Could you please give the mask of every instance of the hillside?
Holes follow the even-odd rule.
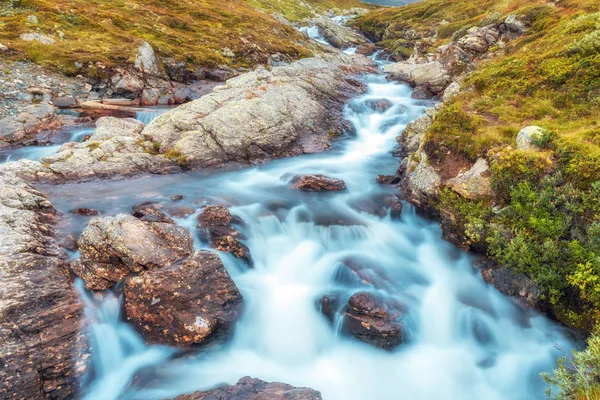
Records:
[[[361,5],[358,0],[305,1],[243,0],[222,1],[214,0],[121,0],[108,2],[99,0],[70,0],[58,2],[45,0],[11,0],[0,5],[0,42],[9,48],[8,56],[13,59],[28,59],[43,66],[71,75],[86,73],[93,76],[97,68],[87,64],[99,62],[108,68],[132,63],[141,43],[147,40],[161,56],[202,66],[228,65],[235,67],[250,66],[266,62],[272,54],[280,53],[284,57],[295,59],[309,55],[305,39],[291,27],[270,14],[277,13],[292,21],[296,21],[330,9],[345,9]],[[49,43],[45,44],[37,40],[25,41],[21,36],[35,34]]]

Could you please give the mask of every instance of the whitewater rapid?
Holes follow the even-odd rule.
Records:
[[[544,385],[538,373],[552,369],[559,355],[554,343],[570,349],[571,344],[560,327],[533,311],[524,310],[483,281],[470,256],[442,240],[438,224],[421,218],[407,203],[400,221],[359,211],[362,202],[397,190],[374,182],[377,174],[393,174],[399,162],[389,153],[406,124],[422,115],[433,103],[410,99],[411,88],[388,81],[382,76],[366,76],[367,94],[348,103],[346,115],[356,132],[327,153],[273,161],[264,166],[208,175],[197,173],[123,181],[65,185],[42,188],[59,210],[95,206],[105,215],[128,212],[133,205],[148,200],[168,202],[172,194],[184,194],[184,201],[177,205],[199,208],[198,202],[223,204],[244,220],[246,241],[255,263],[251,270],[226,253],[220,256],[244,296],[245,310],[230,342],[194,357],[174,358],[175,349],[145,345],[141,337],[120,319],[118,298],[110,293],[100,300],[86,294],[92,346],[93,374],[85,383],[85,399],[159,399],[235,381],[248,375],[266,380],[311,387],[322,392],[324,399],[512,399],[543,398]],[[387,277],[386,290],[381,293],[407,304],[408,343],[389,353],[344,336],[321,315],[317,303],[323,294],[340,293],[346,297],[359,290],[376,290],[340,272],[340,261],[349,257],[365,260],[381,269]],[[288,186],[289,175],[299,173],[320,173],[345,180],[349,190],[343,193],[299,193]],[[61,228],[71,232],[80,232],[86,219],[72,216]],[[383,113],[373,111],[366,102],[384,98],[393,106]],[[177,222],[193,230],[195,214]],[[196,248],[208,248],[199,239]]]
[[[390,154],[405,126],[424,114],[434,103],[412,99],[410,87],[389,81],[382,74],[362,77],[369,88],[364,95],[349,102],[344,113],[355,129],[343,140],[336,142],[328,153],[277,160],[258,167],[208,174],[200,172],[116,181],[40,186],[63,216],[59,228],[65,234],[79,235],[88,219],[68,213],[79,206],[97,209],[105,216],[130,211],[133,205],[154,200],[171,207],[170,196],[183,193],[185,199],[175,205],[199,210],[206,204],[223,204],[246,223],[243,232],[254,261],[252,270],[228,254],[219,255],[244,297],[245,310],[229,342],[191,356],[179,357],[177,350],[162,346],[147,346],[139,334],[122,320],[119,290],[100,294],[88,293],[76,282],[85,302],[91,357],[91,373],[81,382],[85,400],[139,399],[161,399],[226,383],[235,384],[243,375],[318,389],[326,400],[399,399],[459,399],[520,400],[543,398],[544,384],[539,374],[554,368],[560,354],[556,346],[569,349],[574,345],[564,329],[534,311],[523,309],[482,280],[472,257],[441,239],[439,224],[420,217],[411,205],[405,204],[401,219],[364,212],[371,200],[398,193],[396,188],[376,184],[377,174],[395,174],[399,160]],[[407,343],[388,353],[343,335],[339,325],[331,326],[317,306],[322,295],[337,294],[345,299],[359,290],[375,292],[406,304]],[[301,173],[318,173],[345,180],[348,190],[341,193],[301,193],[289,187],[290,176]],[[352,277],[340,262],[350,257],[374,266],[387,283],[379,290]],[[368,102],[383,99],[392,105],[384,112],[373,111]],[[193,231],[198,212],[176,222]],[[208,244],[196,239],[195,249],[208,248]],[[318,39],[318,30],[306,32]],[[153,115],[137,116],[143,120]]]

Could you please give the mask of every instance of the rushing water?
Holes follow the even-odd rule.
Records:
[[[315,388],[328,400],[377,399],[542,399],[544,386],[538,373],[552,369],[559,355],[554,344],[567,348],[573,346],[563,329],[537,313],[523,309],[482,281],[469,255],[442,240],[439,225],[420,217],[408,203],[399,221],[361,211],[371,201],[395,190],[375,184],[377,174],[393,174],[399,162],[389,153],[406,124],[422,115],[431,103],[411,99],[409,86],[386,81],[386,77],[374,75],[363,77],[369,88],[366,94],[349,102],[345,112],[357,132],[327,153],[273,161],[263,166],[213,174],[191,173],[114,182],[101,182],[40,187],[64,216],[60,229],[66,233],[80,234],[88,218],[68,215],[68,210],[82,206],[99,209],[104,216],[130,211],[132,206],[148,199],[165,203],[165,209],[184,206],[199,210],[203,204],[223,204],[244,220],[246,241],[255,263],[251,270],[226,253],[220,256],[244,296],[245,310],[229,343],[191,357],[177,358],[175,349],[146,345],[140,335],[121,319],[119,298],[116,294],[91,295],[78,284],[86,305],[93,372],[83,383],[85,398],[93,400],[166,398],[250,376]],[[337,293],[347,298],[356,291],[376,289],[348,277],[339,264],[350,256],[377,267],[378,273],[386,277],[386,286],[378,292],[403,302],[409,310],[404,320],[410,340],[392,352],[382,351],[343,335],[326,321],[316,305],[323,294]],[[345,180],[349,190],[339,193],[303,193],[289,188],[289,176],[299,173],[320,173]],[[367,102],[386,98],[393,106],[384,112],[373,112]],[[176,222],[193,229],[197,213]],[[168,199],[175,194],[185,194],[184,201],[173,203]],[[207,245],[197,241],[197,250]]]
[[[82,206],[99,207],[103,214],[128,212],[133,205],[147,199],[167,202],[167,208],[172,204],[199,208],[199,203],[223,203],[246,222],[247,242],[256,266],[249,270],[226,254],[221,254],[229,271],[245,298],[245,313],[236,327],[233,339],[226,345],[193,358],[171,359],[174,351],[164,347],[147,347],[141,338],[119,318],[118,300],[110,294],[104,300],[87,300],[92,326],[94,378],[85,386],[88,399],[161,399],[223,383],[235,383],[243,375],[320,389],[325,399],[534,399],[542,396],[543,386],[539,372],[552,369],[559,353],[554,349],[555,342],[568,349],[571,346],[559,327],[542,316],[520,308],[483,282],[473,265],[471,257],[442,240],[439,226],[416,215],[407,204],[402,219],[394,222],[389,216],[381,217],[358,211],[364,201],[392,190],[375,184],[375,175],[394,172],[398,161],[389,152],[406,123],[422,115],[430,104],[411,99],[408,86],[387,82],[383,76],[367,76],[368,93],[350,102],[345,113],[356,129],[356,135],[329,153],[274,161],[268,165],[206,176],[198,173],[133,180],[42,188],[61,211]],[[375,290],[363,284],[340,278],[339,262],[349,256],[377,265],[388,279],[385,294],[401,300],[410,309],[406,321],[411,341],[393,352],[382,351],[343,336],[329,326],[315,304],[323,294],[342,293],[348,296],[358,290]],[[288,174],[320,173],[344,179],[348,186],[348,192],[332,194],[299,193],[289,188]],[[387,98],[394,105],[384,113],[372,112],[366,101]],[[62,229],[78,232],[83,228],[84,218],[73,218]],[[185,201],[171,204],[168,199],[172,194],[185,194]],[[191,228],[195,215],[178,222]]]

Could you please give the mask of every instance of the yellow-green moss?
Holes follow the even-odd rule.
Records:
[[[237,67],[265,63],[271,54],[282,53],[292,58],[309,57],[305,39],[293,28],[277,21],[263,10],[279,12],[294,20],[310,15],[312,7],[321,12],[331,7],[347,8],[361,4],[356,0],[330,0],[319,2],[314,0],[301,3],[290,0],[118,0],[66,0],[58,2],[51,0],[21,0],[16,4],[0,9],[0,42],[21,53],[15,57],[27,58],[41,65],[70,74],[88,72],[92,75],[103,71],[88,67],[88,63],[101,62],[109,68],[133,62],[138,48],[143,41],[148,41],[161,57],[169,57],[203,66],[229,65]],[[52,45],[24,41],[18,38],[23,33],[38,31],[54,37],[57,42]],[[26,20],[29,13],[37,16],[39,23],[34,27]],[[230,58],[223,54],[223,48],[230,48],[236,56]],[[75,66],[75,61],[87,66],[80,72]],[[59,40],[60,32],[64,35],[64,40]]]

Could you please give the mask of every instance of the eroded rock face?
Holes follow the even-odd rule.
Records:
[[[191,168],[218,166],[230,162],[249,162],[304,153],[311,153],[326,150],[331,132],[341,132],[345,129],[342,116],[342,111],[345,101],[350,97],[362,92],[365,88],[355,80],[346,79],[350,74],[372,68],[372,62],[361,56],[352,57],[341,54],[327,56],[328,60],[315,58],[302,60],[288,65],[274,68],[270,71],[259,69],[231,79],[208,95],[179,107],[157,118],[145,128],[143,135],[149,140],[160,144],[160,152],[172,150],[183,157]]]
[[[40,104],[27,106],[18,115],[5,118],[0,120],[0,147],[19,144],[31,138],[35,135],[43,131],[53,130],[61,128],[64,123],[63,119],[54,113],[55,108],[45,102]]]
[[[82,143],[65,143],[57,153],[43,158],[38,162],[23,160],[17,162],[1,165],[0,169],[9,170],[28,180],[36,180],[60,183],[67,181],[83,181],[98,178],[121,178],[143,173],[160,174],[176,173],[182,170],[176,162],[156,153],[152,148],[152,144],[146,142],[141,133],[144,126],[141,122],[133,119],[123,119],[111,117],[102,117],[96,123],[96,130],[89,140]]]
[[[178,396],[173,400],[274,400],[321,400],[322,398],[319,392],[309,388],[300,388],[282,383],[270,383],[257,379],[248,377],[244,377],[235,385],[229,385],[223,386],[207,391],[197,392],[187,395]]]
[[[334,191],[342,191],[346,190],[346,186],[345,182],[339,179],[333,178],[318,174],[309,174],[305,175],[295,175],[290,182],[294,188],[304,191],[311,192]]]
[[[242,236],[238,229],[233,226],[233,218],[228,209],[221,206],[207,206],[198,217],[199,224],[197,227],[198,232],[201,239],[210,243],[211,247],[217,250],[229,253],[242,260],[252,266],[252,259],[249,248],[241,242]]]
[[[159,270],[146,271],[140,275],[127,279],[124,290],[124,306],[126,319],[135,325],[149,343],[162,344],[184,347],[225,338],[229,335],[234,323],[242,312],[242,296],[217,255],[213,252],[199,251],[189,258]]]
[[[78,379],[85,373],[87,356],[84,336],[80,333],[82,312],[82,307],[74,290],[54,238],[55,210],[48,200],[24,181],[14,176],[0,173],[0,323],[0,399],[32,399],[45,398],[64,399],[76,397],[79,389]]]
[[[350,297],[345,313],[344,320],[344,327],[350,335],[364,342],[386,350],[391,350],[404,342],[405,334],[403,324],[397,320],[404,313],[400,306],[392,303],[383,301],[381,298],[369,293],[363,292],[359,292]]]
[[[390,64],[384,67],[384,71],[393,79],[415,86],[425,88],[433,94],[438,94],[442,92],[451,81],[451,76],[441,63],[436,61],[424,63],[423,64],[409,63],[400,63]]]
[[[318,28],[319,32],[329,44],[339,49],[345,49],[351,47],[357,47],[362,46],[362,54],[369,55],[375,53],[375,47],[361,34],[348,27],[344,26],[338,24],[330,18],[324,17],[314,18],[311,23]],[[367,49],[372,50],[370,53]]]
[[[184,229],[169,223],[146,222],[125,214],[120,214],[114,217],[95,218],[89,222],[78,241],[78,245],[81,255],[81,259],[73,263],[72,268],[75,274],[83,280],[87,289],[96,290],[105,290],[126,278],[129,274],[149,269],[155,269],[167,266],[193,253],[193,240],[190,233]]]

